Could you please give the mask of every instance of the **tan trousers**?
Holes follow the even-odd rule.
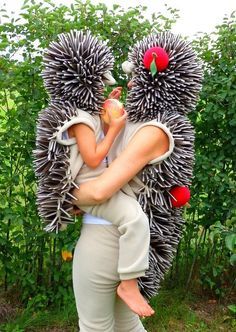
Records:
[[[145,330],[138,316],[132,312],[120,298],[116,294],[116,290],[120,280],[117,270],[119,251],[119,242],[120,234],[116,226],[108,225],[104,225],[84,224],[82,228],[81,235],[75,249],[73,261],[73,286],[79,318],[79,322],[80,332],[144,332]]]
[[[91,206],[78,206],[84,211],[95,216],[102,218],[109,221],[118,228],[120,233],[119,246],[118,271],[121,280],[126,280],[144,276],[148,266],[148,259],[150,239],[150,230],[147,216],[143,211],[137,200],[125,194],[121,191],[119,191],[103,204]]]

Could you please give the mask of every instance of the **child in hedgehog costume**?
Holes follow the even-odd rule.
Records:
[[[50,223],[46,226],[46,230],[56,230],[64,223],[62,213],[68,213],[64,207],[70,188],[68,178],[77,187],[81,184],[98,176],[103,173],[106,167],[104,160],[113,142],[125,124],[125,115],[117,119],[110,118],[110,123],[105,136],[101,137],[103,132],[100,112],[102,103],[103,82],[114,83],[110,71],[113,65],[113,58],[107,46],[89,33],[73,31],[59,36],[59,41],[51,43],[44,56],[45,67],[43,74],[45,85],[51,97],[49,108],[40,113],[37,136],[36,163],[36,173],[39,178],[38,201],[40,215]],[[121,283],[118,287],[118,292],[121,297],[123,289],[128,289],[129,297],[135,302],[131,309],[141,316],[151,316],[154,312],[140,293],[137,283],[137,278],[145,275],[145,271],[148,267],[148,257],[150,238],[148,220],[136,199],[118,191],[105,203],[93,206],[79,204],[80,209],[94,216],[111,221],[120,231],[118,272],[120,276]],[[66,177],[66,194],[62,192],[65,187],[59,176],[61,173],[62,163],[66,164],[67,172]],[[47,135],[52,130],[51,136],[45,138],[45,131]],[[52,204],[55,199],[60,208]],[[59,123],[55,126],[55,121],[60,117]],[[69,154],[65,148],[69,147]],[[45,141],[50,141],[45,146]],[[45,165],[45,155],[47,160]]]
[[[182,215],[182,208],[173,206],[172,193],[174,188],[190,186],[194,159],[194,130],[186,115],[195,108],[201,86],[202,78],[202,69],[200,63],[188,42],[169,32],[148,35],[141,41],[135,44],[129,54],[129,61],[125,63],[123,67],[126,72],[132,73],[132,87],[128,94],[126,106],[129,121],[111,149],[108,157],[116,158],[104,173],[95,180],[82,184],[79,191],[74,190],[73,195],[78,197],[81,204],[97,202],[96,192],[103,185],[104,197],[100,195],[101,200],[109,198],[114,192],[122,187],[125,192],[136,197],[149,218],[151,238],[149,256],[149,268],[144,277],[140,277],[139,284],[144,297],[149,298],[157,294],[162,279],[170,267],[180,239],[184,222]],[[157,126],[165,132],[169,140],[169,150],[160,157],[150,160],[148,164],[140,163],[133,173],[138,174],[132,179],[134,175],[124,178],[119,177],[119,172],[126,161],[135,163],[135,158],[126,158],[126,150],[134,148],[135,144],[135,135],[144,130],[145,126]],[[85,238],[78,247],[83,252],[83,245],[90,234],[87,228]],[[76,249],[74,258],[75,266],[80,254]],[[79,277],[75,271],[74,276],[74,284]],[[80,277],[90,268],[86,266]],[[124,182],[130,180],[129,185],[124,186]],[[143,145],[149,145],[150,141],[146,140]],[[83,293],[78,289],[77,297]],[[93,295],[94,289],[89,294]],[[138,152],[139,147],[135,147]]]

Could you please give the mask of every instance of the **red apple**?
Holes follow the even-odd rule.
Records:
[[[154,59],[157,70],[160,72],[164,71],[168,66],[169,62],[169,57],[167,53],[164,48],[158,47],[152,47],[145,52],[143,60],[144,65],[149,71],[152,62]]]
[[[103,113],[102,111],[102,117],[103,121],[107,124],[109,124],[110,120],[109,115],[110,112],[110,116],[113,118],[118,118],[124,114],[124,107],[122,103],[119,100],[115,99],[106,99],[102,106]],[[109,114],[108,112],[109,111]]]
[[[175,207],[180,207],[186,205],[190,199],[191,196],[190,191],[188,187],[180,186],[175,186],[170,190],[172,206]]]

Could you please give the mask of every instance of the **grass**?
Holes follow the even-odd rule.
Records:
[[[156,298],[152,299],[151,304],[156,312],[154,317],[144,319],[143,323],[148,332],[200,332],[215,331],[232,332],[236,331],[236,324],[226,307],[220,305],[214,300],[210,300],[206,298],[199,298],[191,294],[186,296],[183,290],[162,290]],[[60,310],[49,310],[37,312],[33,312],[28,310],[18,310],[17,314],[5,323],[0,325],[0,332],[77,332],[77,318],[74,300],[70,305]]]
[[[191,294],[186,295],[184,290],[175,289],[171,290],[162,290],[158,296],[151,301],[152,306],[154,307],[156,312],[155,316],[146,320],[145,325],[148,331],[149,332],[188,332],[220,331],[231,332],[236,331],[236,325],[234,326],[233,318],[229,313],[227,317],[227,309],[216,302],[205,298],[199,298],[195,295]]]
[[[77,331],[77,321],[75,305],[68,306],[59,311],[49,310],[37,312],[33,312],[29,310],[19,311],[15,318],[11,320],[5,324],[0,325],[0,332],[17,332],[50,331],[73,332]]]

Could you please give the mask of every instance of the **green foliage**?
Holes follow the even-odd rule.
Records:
[[[42,331],[48,329],[54,330],[53,326],[56,326],[58,330],[67,332],[78,331],[77,325],[76,308],[73,299],[72,294],[69,303],[61,310],[56,310],[52,307],[51,310],[35,309],[33,307],[22,310],[18,313],[18,315],[4,324],[1,324],[0,328],[1,332],[6,332],[35,331]]]
[[[228,308],[230,311],[231,312],[235,315],[236,315],[236,305],[229,305]]]
[[[62,261],[61,249],[74,247],[80,231],[79,221],[58,235],[45,233],[40,219],[37,214],[35,199],[36,184],[32,164],[32,151],[35,145],[35,129],[38,112],[48,104],[41,76],[43,51],[58,34],[73,29],[90,29],[94,34],[107,41],[113,50],[116,61],[114,72],[118,85],[125,87],[127,77],[121,70],[121,63],[125,60],[130,46],[153,30],[160,31],[170,29],[179,15],[175,9],[168,8],[169,17],[165,17],[160,13],[154,14],[151,20],[145,19],[145,7],[130,8],[126,12],[116,4],[110,10],[103,4],[94,5],[89,1],[76,0],[70,7],[61,5],[57,6],[50,0],[39,1],[25,0],[19,19],[11,19],[2,8],[1,13],[5,20],[0,26],[0,133],[1,137],[0,154],[0,199],[1,203],[0,216],[0,286],[6,290],[13,289],[30,313],[52,304],[60,308],[71,301],[72,294],[71,279],[71,264]],[[187,284],[187,290],[193,282],[200,282],[203,289],[219,296],[230,295],[235,283],[234,265],[236,261],[235,242],[235,228],[236,212],[235,208],[236,116],[236,33],[235,16],[233,15],[219,26],[213,35],[203,35],[194,42],[195,48],[203,62],[205,73],[204,83],[197,110],[190,116],[196,130],[196,156],[195,177],[193,181],[191,207],[186,213],[187,223],[169,281]]]
[[[195,205],[201,205],[201,212],[198,217],[198,220],[206,229],[219,220],[223,224],[235,214],[235,207],[234,196],[235,192],[236,140],[236,76],[235,72],[236,64],[236,28],[235,17],[233,14],[231,20],[225,20],[223,24],[219,26],[214,35],[206,35],[199,39],[198,44],[198,48],[199,54],[204,62],[205,70],[205,78],[198,109],[194,116],[196,132],[196,157],[195,178],[194,187],[197,195],[195,199]]]
[[[193,254],[191,274],[199,270],[203,287],[210,290],[217,295],[221,296],[225,295],[225,288],[229,288],[235,278],[233,267],[235,263],[236,219],[235,196],[236,183],[235,179],[236,153],[236,71],[236,28],[235,13],[225,19],[212,35],[205,34],[195,41],[195,47],[203,62],[205,73],[203,88],[198,106],[192,117],[196,132],[196,155],[195,176],[192,187],[193,195],[189,217],[189,223],[186,229],[184,243],[189,249],[194,243],[195,249]]]

